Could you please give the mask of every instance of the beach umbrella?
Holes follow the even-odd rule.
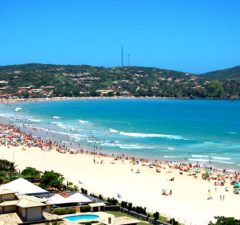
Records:
[[[200,172],[200,168],[197,167],[193,169],[195,172]]]
[[[239,188],[240,186],[240,182],[236,182],[234,185],[234,188]]]

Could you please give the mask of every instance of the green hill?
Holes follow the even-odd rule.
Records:
[[[62,65],[40,64],[23,64],[21,65],[0,66],[0,96],[5,98],[14,97],[34,97],[79,96],[89,97],[87,96],[130,96],[143,97],[147,96],[189,98],[240,98],[240,86],[239,75],[240,67],[198,75],[178,71],[146,67],[115,67],[109,68],[84,65]]]
[[[240,80],[240,66],[235,66],[237,67],[229,68],[227,69],[214,71],[206,73],[201,75],[204,79],[212,79],[210,80],[215,79],[222,80],[227,79]]]

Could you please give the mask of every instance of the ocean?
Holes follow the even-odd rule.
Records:
[[[143,157],[162,160],[181,161],[194,163],[198,162],[204,165],[209,165],[223,168],[240,169],[240,101],[214,100],[186,100],[164,99],[93,99],[88,100],[47,101],[37,102],[30,102],[7,104],[0,105],[0,115],[4,120],[19,126],[24,130],[28,132],[32,132],[34,136],[43,136],[47,138],[54,138],[63,145],[69,146],[73,148],[83,148],[98,150],[108,153],[123,154],[133,156]]]

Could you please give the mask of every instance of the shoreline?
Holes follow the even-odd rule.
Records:
[[[118,158],[120,157],[124,158],[133,159],[136,161],[140,161],[155,163],[171,163],[191,165],[196,166],[196,165],[200,168],[210,168],[215,171],[220,172],[227,171],[225,172],[232,173],[240,173],[240,170],[237,165],[233,168],[227,167],[219,167],[213,164],[212,165],[209,158],[209,163],[205,164],[200,161],[190,161],[183,157],[178,160],[173,158],[174,159],[168,158],[163,156],[162,158],[156,157],[142,156],[136,153],[136,154],[132,153],[132,154],[118,152],[104,148],[100,149],[93,148],[93,146],[86,146],[82,145],[81,147],[73,147],[57,141],[59,137],[60,140],[61,138],[60,134],[55,134],[54,136],[54,140],[52,137],[46,136],[52,131],[42,131],[46,134],[43,135],[38,137],[44,142],[48,139],[52,142],[56,142],[56,143],[60,149],[61,148],[66,149],[63,151],[70,152],[73,154],[84,153],[90,153],[98,155],[106,156],[114,158]],[[15,125],[11,124],[10,125],[16,128],[21,130],[21,132],[28,135],[32,135],[34,131],[41,130],[41,127],[19,127]],[[4,120],[7,121],[6,125],[9,125],[9,121]],[[0,126],[1,128],[1,123],[5,125],[5,123],[0,122]]]
[[[34,102],[53,101],[64,101],[90,100],[114,100],[135,99],[148,99],[170,100],[197,100],[195,101],[202,100],[206,100],[206,101],[210,100],[229,101],[240,101],[240,98],[237,99],[233,98],[195,98],[185,97],[181,98],[173,97],[158,97],[154,96],[148,97],[149,96],[143,97],[139,97],[131,96],[127,97],[123,96],[116,96],[114,97],[64,97],[36,98],[29,98],[9,99],[0,99],[0,104],[23,103],[21,102]]]
[[[168,217],[173,217],[187,225],[187,224],[204,225],[215,216],[221,215],[239,217],[238,206],[240,202],[239,195],[235,195],[232,191],[230,183],[234,178],[240,181],[240,173],[225,173],[224,177],[220,176],[220,171],[214,170],[210,179],[205,180],[201,177],[204,169],[202,168],[198,171],[194,171],[196,166],[188,164],[177,164],[173,162],[152,162],[144,160],[139,161],[134,158],[118,155],[112,156],[84,150],[78,152],[72,151],[68,151],[48,140],[40,139],[35,139],[29,135],[25,135],[17,129],[6,125],[6,127],[1,127],[1,133],[5,133],[4,137],[9,143],[3,142],[0,149],[1,158],[15,162],[19,169],[23,169],[28,166],[34,167],[40,170],[53,170],[62,174],[68,180],[82,187],[95,194],[101,194],[106,197],[116,197],[119,192],[123,197],[119,200],[131,202],[135,205],[139,205],[145,207],[151,212],[158,211]],[[15,141],[17,136],[20,141]],[[224,186],[219,184],[224,181]],[[224,195],[224,201],[220,199]],[[201,217],[205,214],[205,218]],[[227,210],[224,210],[226,206]]]
[[[231,173],[238,172],[240,172],[240,167],[239,169],[240,164],[235,164],[231,167],[227,166],[227,164],[219,165],[212,163],[210,157],[208,162],[204,161],[204,162],[196,160],[199,158],[195,158],[197,159],[192,161],[187,159],[187,156],[183,156],[178,160],[177,158],[171,157],[167,157],[165,158],[164,156],[160,157],[142,156],[142,155],[131,153],[133,154],[129,154],[118,152],[113,151],[115,150],[103,149],[94,149],[93,146],[87,147],[89,146],[82,146],[84,145],[80,146],[85,149],[85,151],[97,152],[103,154],[105,154],[111,156],[120,156],[124,155],[128,157],[129,158],[134,158],[141,161],[142,160],[154,162],[158,161],[161,162],[167,162],[182,163],[195,165],[197,164],[202,166],[200,167],[210,167],[216,170],[221,171],[225,170]],[[104,98],[94,97],[88,97],[84,98],[53,98],[49,100],[40,98],[41,99],[27,99],[30,101],[26,101],[23,99],[18,103],[27,102],[33,102],[52,101],[71,101],[77,100],[75,101],[82,100],[102,100],[108,99],[121,100],[122,98],[117,98],[113,97],[114,98],[108,97]],[[33,127],[27,128],[27,126],[24,128],[29,131],[28,132],[32,133],[33,130],[37,129],[42,130],[42,128],[40,127]],[[8,120],[7,118],[2,117],[3,121],[6,121],[6,124],[11,124]],[[147,98],[124,98],[122,99],[149,99]],[[46,134],[42,137],[45,138],[47,133],[52,131],[50,130],[48,131],[44,131]],[[7,102],[6,104],[17,103],[15,102]],[[58,134],[54,135],[58,137]],[[1,125],[1,120],[0,123]]]

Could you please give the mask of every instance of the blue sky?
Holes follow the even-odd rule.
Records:
[[[130,65],[145,66],[150,66],[198,73],[240,65],[240,1],[236,0],[83,0],[0,0],[0,65],[4,65],[35,62],[61,64],[83,64],[107,66],[119,66],[121,62],[121,45],[124,46],[125,60],[130,53]]]

